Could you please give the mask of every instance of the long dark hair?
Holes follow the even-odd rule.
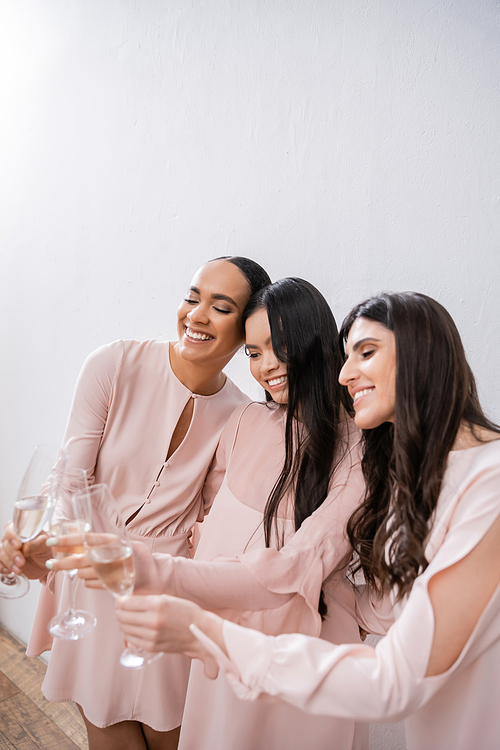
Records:
[[[347,529],[350,540],[360,559],[354,569],[362,568],[366,581],[381,592],[396,588],[398,600],[409,592],[415,579],[427,566],[424,551],[433,515],[437,505],[448,455],[462,423],[467,423],[473,432],[476,427],[500,432],[500,428],[487,419],[480,406],[474,376],[468,364],[459,333],[451,316],[438,302],[420,293],[390,293],[371,298],[355,307],[343,322],[340,335],[344,346],[353,322],[360,317],[378,322],[394,333],[396,346],[395,423],[384,423],[373,429],[363,431],[365,444],[362,466],[366,484],[365,501],[350,518]]]
[[[252,296],[271,283],[271,279],[263,267],[253,260],[242,256],[223,256],[212,259],[207,262],[212,262],[216,260],[226,260],[236,266],[241,272],[247,280],[250,290],[251,297]]]
[[[249,301],[243,313],[243,324],[258,310],[265,309],[268,315],[273,349],[277,359],[287,365],[288,399],[285,433],[285,457],[282,470],[268,498],[264,514],[264,530],[266,547],[270,546],[274,530],[279,549],[284,541],[278,526],[278,509],[287,492],[292,488],[294,492],[294,518],[296,530],[325,501],[333,472],[345,453],[346,446],[339,450],[339,424],[342,414],[342,403],[349,411],[348,401],[337,379],[343,362],[335,319],[329,305],[319,291],[308,282],[298,278],[285,278],[266,287]],[[319,609],[321,615],[327,612],[323,604]],[[271,396],[266,392],[266,398],[270,402]]]

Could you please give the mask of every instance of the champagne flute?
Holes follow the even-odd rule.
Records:
[[[91,486],[85,493],[89,496],[92,509],[92,532],[86,535],[87,554],[95,572],[105,586],[115,597],[132,595],[135,582],[135,572],[133,548],[116,501],[106,483]],[[161,653],[152,653],[130,646],[121,653],[120,660],[122,666],[132,669],[137,669],[161,656]]]
[[[13,523],[15,531],[23,543],[30,541],[39,535],[50,518],[54,505],[57,489],[56,485],[65,466],[67,457],[65,452],[60,448],[49,445],[41,445],[36,447],[21,483],[14,506]],[[29,583],[26,576],[13,573],[0,574],[0,596],[6,598],[19,598],[25,595],[29,589]]]
[[[82,469],[71,469],[61,475],[58,485],[58,495],[49,528],[49,534],[61,539],[55,551],[55,557],[59,559],[75,554],[82,554],[86,551],[85,544],[85,533],[89,531],[91,526],[91,515],[89,498],[82,490],[88,488],[86,472]],[[55,637],[66,640],[76,640],[88,634],[96,626],[96,618],[89,612],[75,608],[76,581],[77,569],[64,571],[68,581],[69,595],[69,604],[67,609],[50,620],[48,628],[49,633]]]

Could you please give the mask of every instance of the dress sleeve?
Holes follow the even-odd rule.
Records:
[[[262,548],[230,558],[218,558],[213,561],[201,561],[163,555],[149,555],[144,548],[136,554],[137,588],[160,591],[189,599],[210,610],[230,609],[253,611],[278,608],[295,598],[294,621],[301,623],[301,631],[319,634],[321,626],[318,604],[322,583],[332,572],[343,567],[350,556],[350,545],[345,533],[346,520],[363,497],[364,487],[356,446],[344,460],[336,472],[329,495],[320,508],[303,522],[301,527],[281,549]]]
[[[311,713],[369,721],[397,721],[416,711],[432,697],[454,673],[466,668],[500,638],[500,586],[491,598],[461,654],[451,668],[441,675],[425,677],[433,640],[434,626],[433,608],[428,593],[428,584],[433,575],[457,562],[474,548],[494,522],[500,511],[499,497],[500,471],[498,467],[483,473],[467,488],[453,515],[453,521],[444,540],[424,573],[418,577],[399,618],[375,648],[361,644],[335,645],[303,635],[268,636],[225,621],[223,632],[229,659],[203,634],[192,625],[193,632],[208,648],[240,698],[252,700],[262,693],[274,695]]]
[[[89,484],[94,483],[94,472],[111,401],[115,377],[123,357],[124,348],[122,340],[100,347],[87,358],[78,377],[69,418],[63,442],[63,446],[68,454],[68,466],[82,468],[87,471]]]

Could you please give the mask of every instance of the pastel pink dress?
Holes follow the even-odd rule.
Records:
[[[225,468],[225,477],[207,518],[194,560],[183,560],[161,555],[152,556],[136,548],[138,590],[166,592],[190,599],[234,621],[269,634],[300,632],[342,642],[359,641],[359,631],[355,616],[355,593],[344,576],[351,549],[345,533],[346,521],[364,496],[364,486],[360,466],[359,432],[352,422],[341,425],[341,450],[345,455],[336,468],[326,500],[295,532],[292,509],[293,493],[289,495],[280,511],[279,526],[285,537],[285,544],[280,550],[264,547],[263,514],[267,499],[280,473],[284,458],[284,431],[286,412],[281,408],[254,403],[237,409],[230,419],[222,435],[216,458],[215,471]],[[368,747],[367,725],[356,724],[353,720],[311,717],[300,710],[263,696],[253,703],[240,701],[222,676],[216,680],[206,679],[201,662],[193,661],[178,750],[297,750],[309,747],[319,750],[347,750]],[[323,586],[329,615],[323,625],[318,610],[318,601]],[[214,492],[209,474],[204,491],[210,496]]]
[[[207,637],[197,631],[197,636],[210,648],[239,698],[259,702],[263,693],[278,697],[317,716],[321,722],[326,715],[355,719],[388,722],[406,718],[407,750],[499,750],[500,740],[500,584],[488,603],[460,656],[449,670],[439,676],[425,677],[433,639],[434,618],[427,585],[433,576],[463,558],[478,544],[500,514],[500,444],[498,440],[481,446],[450,453],[436,515],[426,549],[427,569],[417,578],[410,594],[402,605],[393,604],[393,626],[375,648],[357,643],[337,646],[300,635],[285,635],[273,638],[225,621],[223,631],[230,662]],[[368,625],[378,626],[377,606],[362,594],[358,606]],[[380,621],[388,621],[388,607],[380,615]]]
[[[140,509],[128,527],[131,537],[145,543],[149,549],[189,557],[191,530],[197,519],[202,519],[209,506],[203,498],[202,487],[213,458],[222,429],[234,409],[249,399],[228,378],[219,393],[207,397],[194,394],[178,380],[171,369],[168,343],[157,341],[120,341],[96,349],[86,361],[79,377],[64,442],[68,455],[68,466],[87,469],[90,483],[106,482],[117,500],[125,520]],[[27,653],[33,657],[52,647],[50,662],[42,688],[45,697],[52,701],[74,701],[82,706],[86,716],[93,724],[102,727],[124,720],[138,720],[159,731],[168,731],[181,723],[190,662],[187,658],[176,655],[164,656],[141,670],[127,670],[118,663],[124,640],[116,624],[114,600],[109,592],[88,590],[79,580],[76,598],[77,607],[91,611],[97,618],[96,629],[76,642],[52,639],[46,630],[49,619],[68,604],[63,574],[51,573],[42,590]],[[174,429],[189,399],[194,399],[192,420],[184,440],[170,458],[166,458]]]

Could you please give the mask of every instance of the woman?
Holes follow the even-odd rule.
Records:
[[[274,638],[239,627],[184,601],[161,597],[147,604],[160,612],[164,628],[150,628],[156,614],[145,615],[142,597],[121,600],[116,614],[129,641],[156,649],[195,653],[204,659],[213,654],[242,698],[255,699],[265,691],[315,714],[390,722],[407,716],[407,750],[469,750],[473,747],[490,750],[497,747],[500,727],[498,712],[498,672],[500,665],[500,429],[484,416],[460,338],[452,319],[439,303],[421,294],[384,294],[355,307],[341,328],[347,357],[339,379],[352,396],[358,426],[365,432],[363,467],[367,488],[365,500],[349,521],[349,534],[368,584],[358,602],[366,626],[396,620],[375,649],[363,644],[336,646],[302,636],[286,635]]]
[[[267,274],[256,262],[235,256],[208,261],[196,274],[178,310],[178,342],[170,343],[155,341],[117,341],[94,352],[85,363],[78,382],[64,442],[69,466],[86,468],[91,482],[107,482],[117,499],[132,538],[144,540],[149,549],[189,557],[189,541],[193,525],[209,508],[202,503],[201,488],[212,459],[223,427],[233,410],[248,399],[222,372],[243,341],[242,313],[251,295],[270,282]],[[107,593],[78,589],[78,606],[93,612],[98,617],[95,631],[76,642],[53,640],[47,634],[47,621],[57,612],[61,597],[60,581],[51,575],[43,590],[27,654],[34,657],[52,646],[50,663],[43,686],[44,696],[53,701],[74,700],[81,708],[88,731],[90,750],[174,748],[177,744],[190,663],[185,657],[165,656],[140,671],[125,671],[118,663],[124,640],[117,629],[111,597]],[[32,575],[43,575],[34,558],[25,565]],[[24,561],[18,552],[17,567]]]
[[[359,435],[342,404],[342,390],[337,381],[342,361],[336,325],[328,304],[314,287],[301,279],[284,279],[263,289],[251,300],[244,313],[246,346],[252,374],[264,389],[269,403],[244,405],[233,414],[222,435],[213,471],[209,474],[203,492],[208,501],[217,492],[194,560],[150,555],[136,548],[137,589],[163,591],[190,598],[238,623],[252,626],[268,634],[298,631],[344,643],[360,638],[354,615],[354,593],[344,577],[351,550],[345,531],[346,521],[363,496],[364,488],[360,469]],[[262,699],[252,706],[238,701],[224,680],[208,681],[199,662],[192,665],[179,748],[202,750],[253,750],[257,747],[288,750],[310,744],[318,750],[330,750],[334,735],[336,750],[367,747],[366,727],[356,727],[354,722],[307,717],[299,710]],[[221,471],[225,471],[222,487],[219,479]]]

